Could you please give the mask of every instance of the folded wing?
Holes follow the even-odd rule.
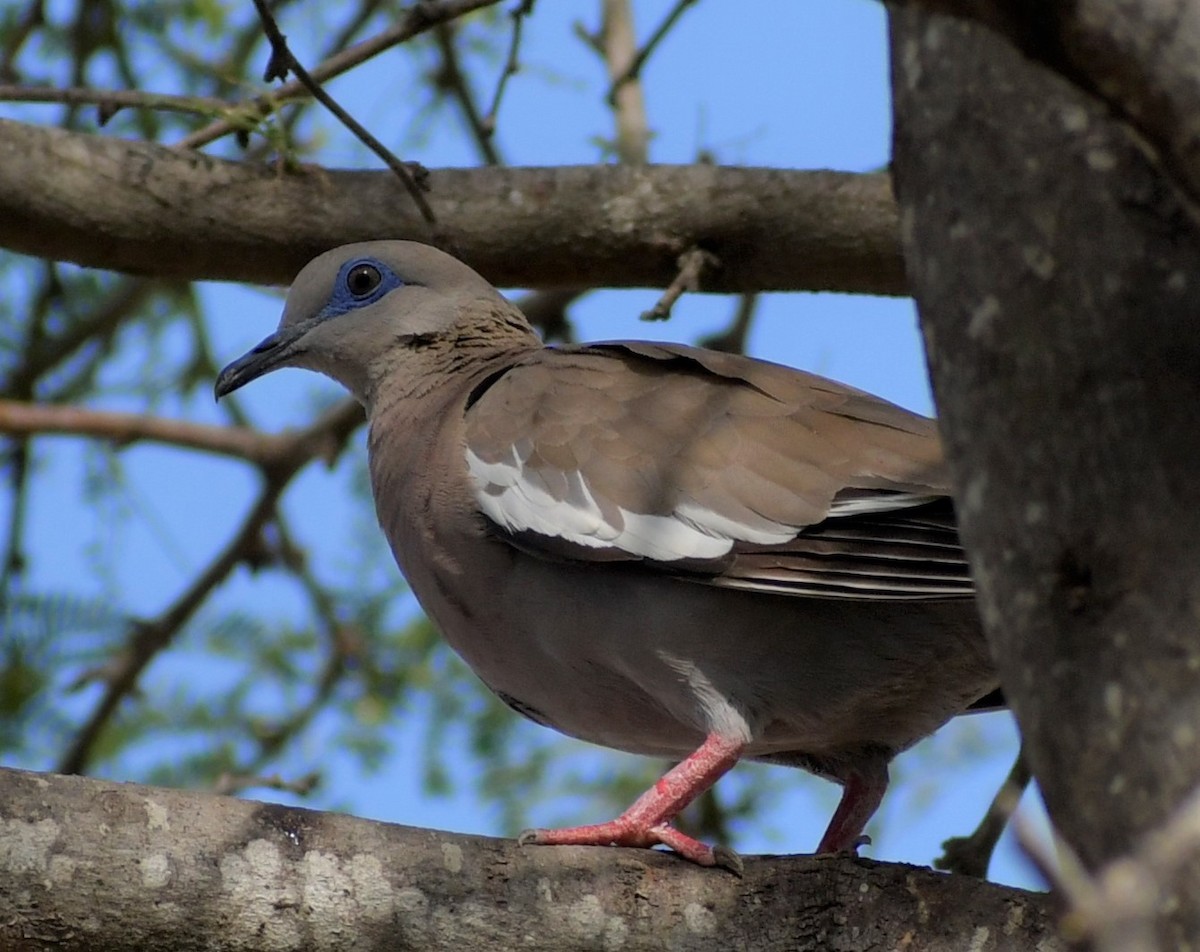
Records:
[[[637,562],[648,570],[676,573],[709,584],[812,597],[868,599],[936,599],[970,597],[973,590],[957,533],[934,422],[860,391],[779,365],[687,347],[638,343],[616,343],[537,351],[490,379],[473,393],[466,415],[466,460],[480,510],[513,545],[547,558]]]

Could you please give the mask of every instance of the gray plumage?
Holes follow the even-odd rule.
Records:
[[[779,365],[688,347],[629,342],[546,348],[514,307],[469,267],[427,245],[392,240],[344,246],[314,259],[292,285],[279,330],[221,373],[218,397],[279,366],[307,367],[343,383],[368,410],[371,479],[380,523],[415,595],[451,645],[494,692],[523,714],[572,736],[636,753],[684,760],[616,822],[565,831],[532,831],[531,842],[666,843],[699,863],[730,862],[730,854],[701,845],[668,826],[673,815],[742,756],[799,766],[844,784],[844,796],[820,849],[852,849],[884,792],[889,759],[995,689],[997,681],[974,609],[972,584],[958,538],[933,422],[860,391]]]

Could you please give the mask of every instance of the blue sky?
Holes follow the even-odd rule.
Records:
[[[721,4],[710,1],[690,8],[644,72],[653,162],[688,163],[706,149],[722,163],[867,171],[885,166],[890,148],[885,24],[882,5],[864,0]],[[101,593],[116,587],[133,610],[150,615],[161,609],[226,539],[255,493],[256,479],[242,465],[144,445],[126,451],[129,511],[87,509],[79,489],[86,462],[80,445],[59,440],[35,483],[31,508],[32,588]],[[933,412],[911,301],[823,294],[764,295],[750,341],[750,353],[840,379],[919,411]],[[596,139],[612,134],[603,66],[573,34],[571,21],[593,7],[542,0],[526,28],[522,72],[511,82],[499,118],[498,144],[511,164],[583,164],[600,160]],[[1016,745],[1008,714],[964,718],[897,762],[895,787],[876,820],[870,856],[928,864],[946,837],[970,832],[1007,770]],[[295,763],[326,759],[335,766],[313,805],[338,804],[375,819],[475,833],[497,833],[499,818],[464,794],[451,798],[426,798],[412,763],[427,713],[417,706],[392,727],[395,750],[382,772],[367,776],[314,746],[296,752]],[[659,295],[651,290],[593,293],[572,310],[581,339],[646,338],[689,341],[724,327],[736,303],[728,298],[685,296],[669,323],[647,324],[637,318]],[[399,50],[332,84],[330,90],[380,137],[398,147],[423,97],[415,64]],[[361,528],[344,498],[349,465],[330,472],[314,466],[296,481],[284,504],[299,520],[301,540],[318,563],[344,564]],[[836,801],[836,788],[812,778],[793,780],[768,815],[738,827],[735,846],[746,853],[812,850]],[[279,294],[262,289],[203,284],[216,352],[232,360],[275,327],[280,304]],[[334,385],[297,370],[258,381],[243,398],[258,424],[270,430],[304,422],[316,401],[337,393]],[[475,164],[476,156],[455,120],[440,118],[403,155],[432,167]],[[289,6],[282,26],[303,59],[321,22],[313,3]],[[282,595],[243,570],[219,593],[219,605],[253,605]],[[332,130],[318,161],[338,167],[379,167],[358,144]],[[1034,886],[1036,880],[1007,837],[992,872],[1001,881]],[[112,540],[121,556],[108,578],[98,578],[83,552],[88,538]],[[166,397],[162,413],[208,423],[222,419],[208,400]],[[639,36],[646,37],[671,3],[636,2]],[[459,778],[469,765],[450,742],[444,753],[450,772]],[[130,366],[109,368],[114,380],[152,352],[131,347]],[[742,784],[784,768],[739,768]],[[476,92],[486,103],[493,79],[476,76]],[[595,754],[594,770],[606,771],[617,754]],[[152,668],[145,686],[153,697],[158,673]],[[567,811],[560,803],[549,807],[545,820]],[[396,571],[382,556],[374,572]]]

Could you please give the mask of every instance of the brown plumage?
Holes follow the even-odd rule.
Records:
[[[762,361],[686,347],[630,342],[545,349],[516,309],[468,267],[435,249],[409,242],[372,242],[335,249],[306,266],[290,293],[279,331],[220,374],[219,396],[278,366],[308,366],[344,383],[368,410],[370,469],[380,523],[417,598],[454,648],[503,700],[539,722],[598,744],[683,760],[615,822],[563,831],[530,831],[526,842],[669,845],[697,862],[733,864],[731,853],[692,841],[669,825],[676,813],[744,756],[802,767],[843,784],[843,797],[819,850],[853,849],[885,789],[889,759],[995,689],[996,678],[975,613],[971,581],[959,542],[933,422],[844,385]]]

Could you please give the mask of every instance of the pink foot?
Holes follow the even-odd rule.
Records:
[[[867,823],[874,814],[887,790],[888,776],[887,765],[885,761],[879,766],[849,773],[845,781],[841,800],[816,850],[817,854],[849,852],[856,855],[859,845],[870,844],[870,838],[864,835],[863,831]]]
[[[724,847],[712,847],[684,834],[670,825],[670,821],[690,803],[736,764],[744,747],[743,743],[710,734],[696,751],[673,768],[617,819],[605,823],[556,830],[538,829],[524,831],[519,838],[520,845],[587,845],[649,848],[659,844],[667,846],[685,858],[703,866],[721,866],[741,875],[743,863],[735,852]]]

